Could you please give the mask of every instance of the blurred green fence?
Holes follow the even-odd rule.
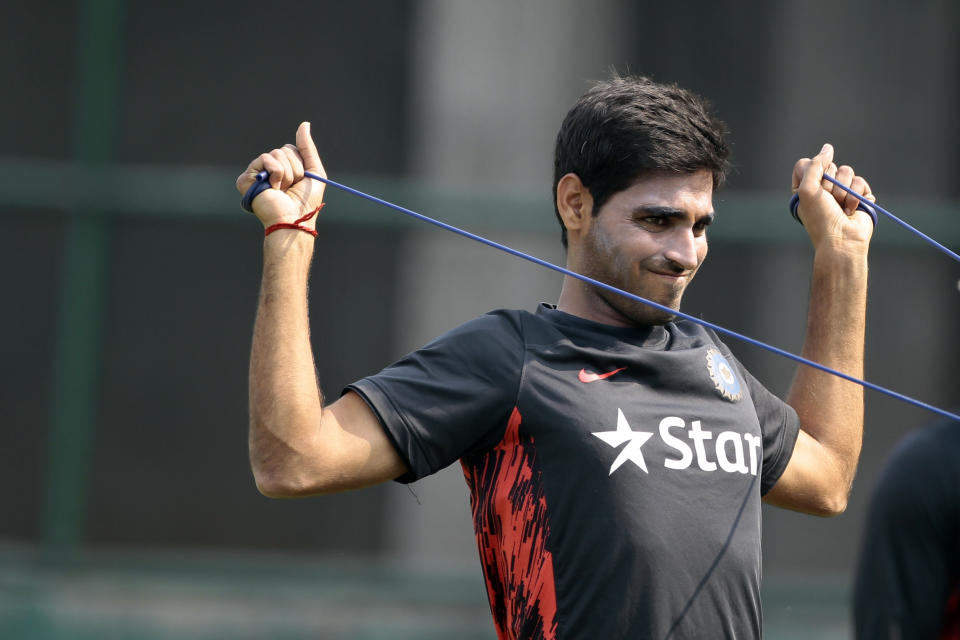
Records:
[[[494,635],[479,568],[432,570],[396,566],[366,558],[327,558],[217,553],[90,551],[63,557],[10,546],[0,549],[0,637],[27,640],[207,640],[268,638],[282,640],[493,640]],[[766,636],[772,640],[841,639],[850,638],[846,590],[842,578],[821,575],[814,578],[767,578],[763,588]]]

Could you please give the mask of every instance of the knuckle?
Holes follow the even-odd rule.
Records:
[[[807,198],[814,197],[821,188],[819,184],[807,182],[807,181],[801,183],[798,189],[799,194],[806,199]]]

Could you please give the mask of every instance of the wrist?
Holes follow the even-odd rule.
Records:
[[[868,261],[865,253],[853,251],[843,247],[828,247],[817,250],[814,256],[812,272],[812,287],[822,293],[833,292],[842,298],[850,311],[860,303],[864,302],[868,279]]]
[[[308,266],[311,261],[314,250],[315,240],[314,236],[295,229],[280,229],[264,237],[263,244],[264,264],[276,264],[287,263],[291,264],[302,263]]]
[[[318,233],[314,227],[309,223],[320,211],[324,207],[325,203],[321,203],[318,207],[292,222],[278,222],[265,226],[264,236],[268,236],[275,232],[283,230],[294,230],[304,232],[315,238]]]
[[[860,263],[866,264],[869,250],[869,242],[859,242],[840,239],[830,238],[814,244],[814,251],[815,259],[822,260],[844,262],[853,264]]]
[[[314,245],[315,239],[318,235],[316,231],[311,229],[301,229],[292,225],[276,225],[269,227],[270,233],[264,232],[264,247],[277,246],[286,246],[291,244],[295,244],[310,247]]]

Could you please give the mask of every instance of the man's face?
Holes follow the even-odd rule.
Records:
[[[676,310],[680,307],[682,295],[708,253],[706,228],[713,220],[712,192],[713,188],[712,173],[706,169],[688,174],[651,174],[642,177],[630,187],[613,195],[590,221],[582,236],[577,259],[580,273]],[[597,320],[609,324],[628,326],[658,324],[670,321],[674,316],[644,304],[589,285],[585,285]]]

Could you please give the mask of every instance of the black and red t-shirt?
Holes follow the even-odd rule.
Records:
[[[411,472],[400,481],[416,480],[459,460],[470,489],[475,528],[494,621],[500,638],[760,638],[760,497],[775,484],[791,456],[799,427],[796,414],[749,375],[713,333],[689,321],[645,328],[618,328],[587,321],[542,304],[536,312],[496,311],[466,323],[379,373],[349,386],[371,405]]]
[[[960,640],[960,426],[954,421],[946,420],[912,432],[899,443],[887,462],[872,495],[862,537],[856,572],[853,609],[856,639],[917,639]]]

